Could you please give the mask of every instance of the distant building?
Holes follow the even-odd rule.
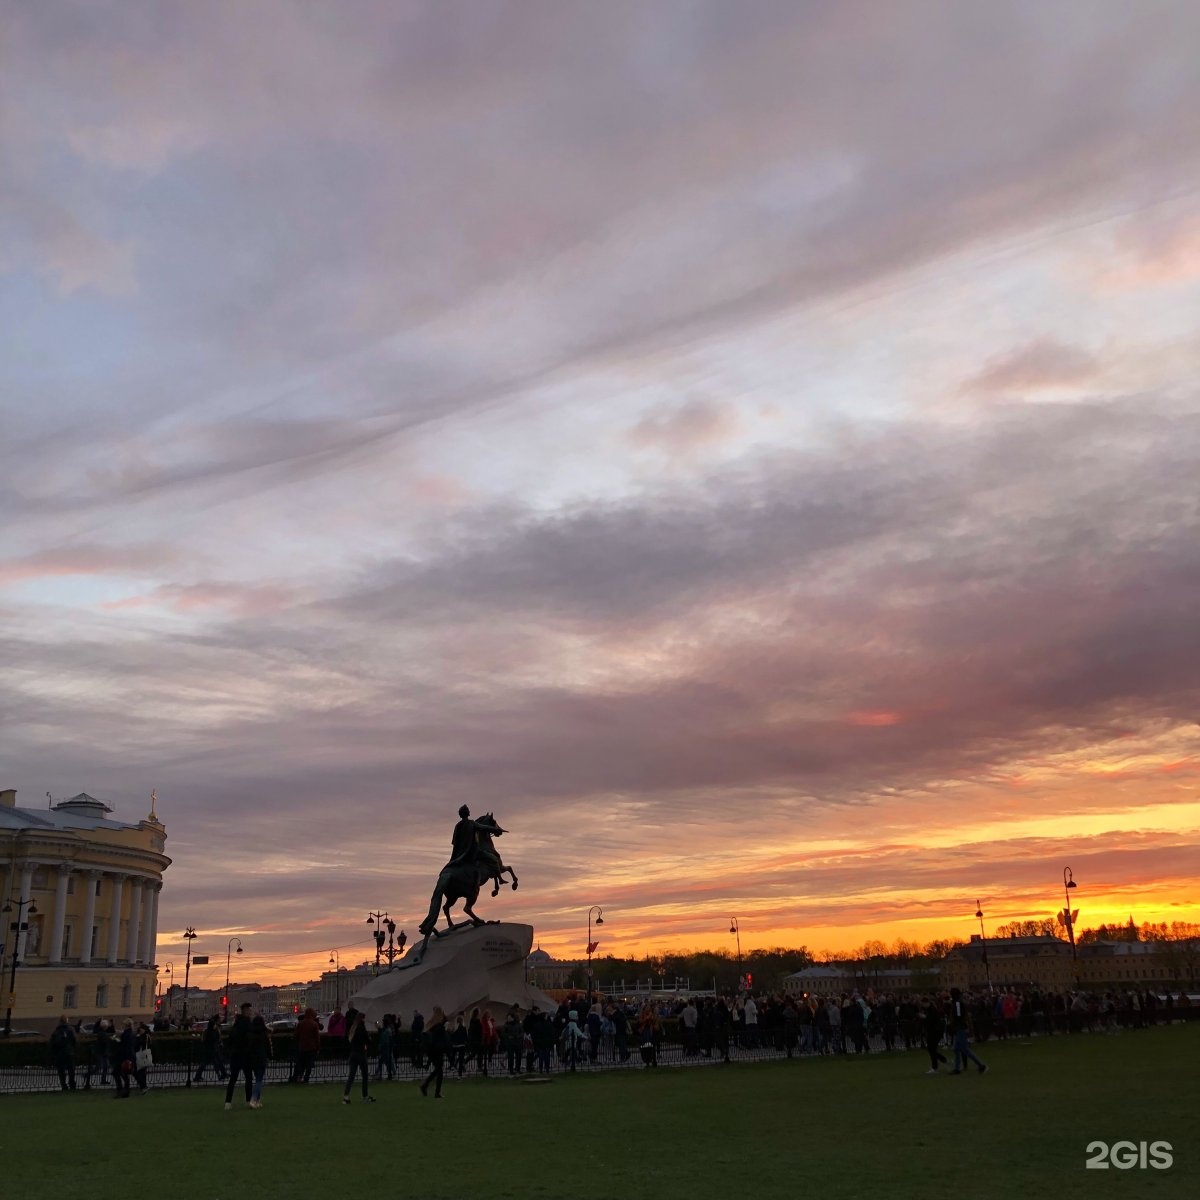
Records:
[[[557,961],[539,946],[526,957],[526,972],[529,983],[542,990],[557,990],[569,987],[571,979],[580,967],[577,961]],[[586,991],[586,977],[581,987]]]
[[[789,995],[798,996],[809,994],[828,996],[856,991],[865,992],[869,990],[885,994],[903,994],[933,990],[941,987],[940,968],[923,966],[883,968],[871,963],[844,962],[814,965],[785,977],[784,989]]]
[[[1070,945],[1051,934],[985,939],[974,933],[967,944],[957,947],[948,954],[943,962],[942,976],[945,987],[973,988],[986,986],[989,978],[993,987],[1008,987],[1060,991],[1075,986]]]
[[[156,938],[162,877],[171,860],[164,853],[166,829],[153,810],[147,818],[132,824],[109,819],[113,809],[85,792],[39,810],[17,807],[15,789],[0,790],[0,881],[3,899],[12,909],[1,918],[4,950],[0,960],[3,982],[1,1012],[11,1006],[13,1027],[50,1030],[64,1011],[70,1018],[149,1019],[154,1011]],[[14,953],[18,963],[13,994],[8,995]],[[33,900],[31,908],[20,907],[20,900]]]

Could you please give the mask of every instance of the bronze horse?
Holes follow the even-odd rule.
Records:
[[[511,876],[514,891],[518,885],[517,873],[503,863],[493,844],[493,836],[501,836],[504,832],[489,811],[476,820],[475,844],[469,856],[460,862],[450,862],[441,872],[431,898],[428,914],[419,927],[427,942],[430,936],[440,936],[437,927],[439,908],[445,915],[449,929],[458,928],[450,914],[451,905],[464,900],[464,911],[474,926],[487,923],[472,910],[483,884],[490,879],[494,884],[492,896],[497,894],[506,874]]]

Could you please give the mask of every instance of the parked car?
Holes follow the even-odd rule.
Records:
[[[293,1030],[297,1027],[299,1020],[298,1016],[291,1014],[276,1016],[267,1022],[268,1029],[276,1032]]]

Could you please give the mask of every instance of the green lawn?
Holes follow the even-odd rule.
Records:
[[[978,1049],[992,1068],[986,1076],[926,1077],[923,1053],[555,1077],[551,1083],[448,1080],[442,1102],[422,1098],[413,1083],[375,1085],[378,1104],[342,1106],[339,1086],[268,1087],[260,1112],[239,1106],[226,1114],[216,1090],[160,1090],[119,1103],[99,1094],[9,1096],[0,1099],[0,1195],[7,1200],[94,1200],[148,1192],[180,1200],[305,1200],[310,1197],[524,1198],[747,1197],[851,1198],[961,1197],[965,1200],[1200,1196],[1200,1102],[1195,1073],[1200,1061],[1200,1024],[1121,1034],[988,1044]],[[1171,1169],[1085,1170],[1085,1147],[1095,1140],[1170,1141],[1175,1162]]]

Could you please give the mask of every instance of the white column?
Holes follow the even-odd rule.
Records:
[[[14,901],[13,910],[19,925],[14,940],[15,952],[19,960],[24,960],[28,933],[20,930],[19,926],[28,922],[28,907],[21,907]],[[19,889],[16,901],[32,899],[32,886],[33,864],[22,864]]]
[[[152,965],[157,962],[157,935],[159,916],[159,906],[162,887],[161,881],[152,884],[152,907],[150,921],[150,930],[148,936],[148,949],[147,962]]]
[[[141,909],[143,889],[143,880],[139,877],[135,877],[132,887],[131,894],[125,958],[132,964],[136,962],[138,955]]]
[[[55,898],[55,910],[47,956],[48,964],[57,964],[62,962],[62,946],[67,904],[67,891],[71,868],[70,863],[63,863],[57,868],[58,874]]]
[[[143,907],[138,957],[139,961],[148,964],[153,964],[153,931],[154,911],[156,906],[157,892],[155,882],[147,880],[144,885],[143,902]]]
[[[94,871],[87,871],[84,876],[87,892],[83,922],[83,927],[80,932],[78,942],[80,963],[87,966],[91,961],[92,931],[95,920],[96,887],[97,881],[101,876],[100,872]]]
[[[112,897],[110,907],[107,954],[106,959],[108,965],[116,965],[118,960],[121,906],[125,877],[121,875],[114,875],[112,885]]]

